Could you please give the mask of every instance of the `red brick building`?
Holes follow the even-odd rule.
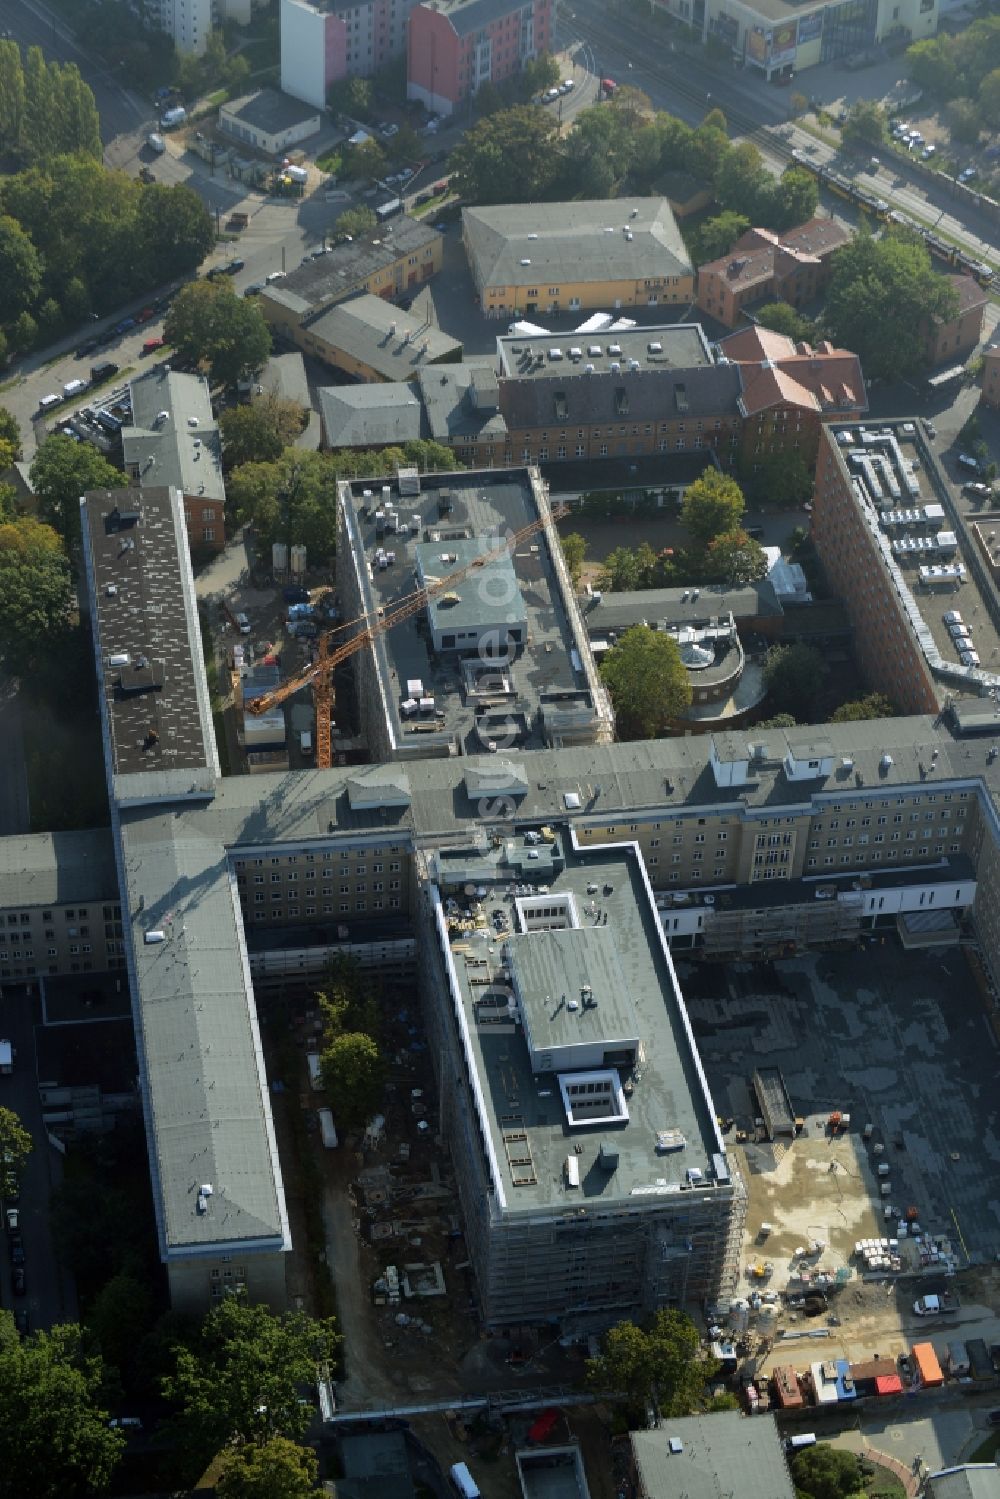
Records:
[[[929,664],[909,620],[895,580],[879,544],[877,520],[856,495],[851,473],[832,427],[821,428],[814,490],[811,535],[832,591],[843,599],[853,626],[855,655],[868,688],[886,694],[902,714],[937,713],[940,704]]]
[[[417,4],[410,13],[407,50],[407,98],[419,100],[432,112],[448,116],[487,81],[495,84],[519,72],[526,61],[552,49],[552,0],[528,0],[527,4],[508,0],[456,0],[452,3]]]
[[[733,329],[740,323],[748,306],[765,300],[787,302],[799,308],[814,300],[829,281],[833,253],[850,239],[850,231],[830,218],[817,218],[781,234],[754,227],[741,236],[727,256],[698,268],[696,299],[699,309]]]
[[[984,404],[1000,408],[1000,348],[992,348],[985,351],[983,362],[982,385],[982,394],[981,398]]]
[[[946,277],[958,296],[958,312],[954,318],[946,322],[928,319],[925,329],[925,354],[929,366],[961,363],[971,354],[981,339],[986,305],[988,300],[987,294],[972,277],[964,274],[954,274]]]
[[[779,452],[797,452],[810,467],[815,459],[821,426],[828,420],[853,420],[867,411],[868,403],[860,361],[856,355],[824,341],[814,347],[758,326],[749,326],[723,339],[719,346],[723,356],[740,367],[741,385],[739,408],[743,421],[741,446],[744,463],[752,465]]]

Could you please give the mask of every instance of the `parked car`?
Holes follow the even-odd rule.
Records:
[[[958,457],[957,462],[959,466],[977,474],[981,474],[981,466],[978,458],[972,455],[961,453]]]
[[[98,345],[98,339],[94,337],[85,341],[76,349],[74,357],[79,359],[87,357],[97,349]]]
[[[27,1337],[30,1327],[28,1310],[20,1308],[15,1311],[15,1321],[18,1334],[22,1337]]]
[[[13,1270],[12,1277],[12,1284],[13,1294],[17,1296],[24,1296],[26,1293],[26,1274],[23,1267],[19,1266]]]
[[[235,615],[235,621],[240,634],[247,635],[251,634],[251,626],[249,618],[245,612],[240,612]]]
[[[9,1240],[9,1251],[11,1263],[14,1266],[24,1265],[25,1261],[25,1255],[23,1239],[20,1233],[10,1235]]]
[[[223,273],[232,276],[237,274],[245,268],[245,261],[240,258],[234,258],[223,267]]]
[[[992,487],[988,484],[978,481],[974,481],[963,484],[962,489],[963,494],[981,498],[989,498],[992,494]]]
[[[257,296],[262,294],[265,288],[263,283],[254,283],[247,286],[244,290],[243,294],[244,298]]]
[[[1000,1425],[1000,1409],[994,1409],[988,1413],[987,1419],[989,1424],[994,1425]]]
[[[967,183],[977,176],[977,169],[973,166],[968,166],[959,172],[957,180],[961,183]]]
[[[309,591],[300,586],[291,585],[283,588],[283,598],[286,603],[291,604],[308,604],[310,601]]]

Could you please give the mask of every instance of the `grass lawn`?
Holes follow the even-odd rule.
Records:
[[[412,207],[410,211],[411,216],[415,218],[423,217],[433,213],[452,196],[450,189],[434,196],[426,203]]]

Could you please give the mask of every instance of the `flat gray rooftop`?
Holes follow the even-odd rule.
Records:
[[[709,1415],[664,1418],[657,1430],[629,1433],[644,1491],[653,1499],[669,1499],[683,1495],[685,1499],[720,1499],[724,1495],[738,1495],[740,1499],[793,1499],[794,1489],[773,1415],[765,1414],[749,1420],[739,1412],[729,1411]],[[678,1441],[677,1451],[670,1448],[673,1437]]]
[[[522,378],[582,375],[591,365],[594,372],[609,372],[614,364],[627,371],[637,364],[641,370],[709,368],[714,363],[705,336],[700,324],[671,324],[660,326],[606,330],[599,332],[574,332],[531,336],[513,335],[497,338],[501,374]]]
[[[122,812],[121,821],[122,862],[127,889],[133,968],[137,985],[136,1026],[141,1068],[145,1074],[144,1103],[161,1249],[174,1253],[230,1242],[250,1248],[287,1248],[288,1232],[281,1179],[235,885],[224,846],[218,840],[209,812],[183,826],[168,808]],[[199,1188],[208,1183],[214,1189],[203,1212],[198,1206]],[[163,934],[150,943],[148,933]]]
[[[111,829],[41,833],[0,838],[0,908],[27,908],[104,900],[118,902],[118,885]]]
[[[636,1016],[625,974],[617,935],[613,928],[587,924],[575,929],[514,933],[507,942],[511,970],[527,1012],[526,1017],[535,1049],[602,1042],[611,1043],[636,1036]],[[592,989],[593,1004],[579,1002],[584,988]]]
[[[514,889],[532,885],[519,871],[531,867],[521,840],[510,840],[501,851],[479,861],[477,889],[486,886],[481,926],[453,933],[451,953],[507,1212],[570,1208],[573,1202],[599,1197],[604,1204],[627,1202],[637,1190],[665,1183],[680,1186],[689,1167],[699,1167],[710,1179],[711,1155],[720,1150],[713,1107],[699,1075],[699,1065],[685,1025],[684,1005],[638,859],[618,849],[572,852],[568,836],[563,839],[566,867],[545,876],[549,896],[572,891],[584,921],[594,924],[608,915],[605,930],[614,936],[626,988],[634,1007],[643,1056],[627,1100],[628,1122],[615,1126],[569,1127],[556,1078],[533,1074],[524,1035],[515,1027],[491,1023],[490,1010],[479,1003],[492,984],[503,990],[503,942],[493,927],[492,910],[504,908],[511,927]],[[519,1157],[530,1157],[530,1166],[513,1172],[504,1138],[514,1131],[524,1134]],[[685,1148],[657,1155],[657,1131],[679,1129],[687,1142]],[[563,1170],[567,1155],[579,1145],[580,1189],[567,1188]],[[618,1170],[608,1173],[596,1163],[602,1140],[618,1152]],[[459,857],[453,891],[462,891],[469,866]],[[450,885],[447,857],[437,863],[444,894]]]
[[[82,506],[84,546],[91,600],[92,621],[112,774],[183,773],[217,767],[213,729],[201,661],[201,646],[181,495],[170,488],[91,491]]]
[[[527,618],[527,640],[500,672],[488,671],[490,689],[470,694],[461,659],[453,653],[438,655],[432,652],[423,615],[402,621],[378,639],[374,647],[396,745],[413,748],[419,738],[429,750],[435,735],[419,732],[401,714],[401,703],[411,695],[407,684],[418,680],[442,717],[435,730],[442,745],[458,741],[465,753],[477,753],[487,748],[476,728],[477,719],[494,710],[506,715],[507,742],[513,748],[542,746],[544,740],[538,707],[543,693],[590,694],[600,690],[586,650],[581,651],[582,627],[574,626],[561,591],[545,529],[540,529],[510,553],[520,601]],[[378,534],[375,511],[381,504],[381,487],[357,481],[341,489],[367,612],[374,618],[389,613],[413,592],[417,551],[432,540],[440,553],[453,554],[460,542],[487,536],[493,546],[539,517],[539,504],[528,472],[515,470],[503,476],[470,472],[421,476],[421,494],[401,497],[393,490],[393,502],[408,530]],[[379,548],[395,553],[393,564],[380,569],[374,557]]]

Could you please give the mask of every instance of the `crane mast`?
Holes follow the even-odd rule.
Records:
[[[332,737],[333,673],[340,664],[400,623],[418,613],[436,596],[506,554],[546,525],[550,517],[544,514],[521,527],[497,545],[446,576],[432,581],[403,598],[391,611],[377,616],[363,615],[318,637],[315,657],[311,663],[272,691],[250,699],[244,705],[245,711],[257,716],[279,706],[306,686],[312,686],[316,719],[316,764],[328,769],[332,759]],[[333,636],[358,625],[362,627],[355,635],[337,645],[333,645]],[[550,514],[555,521],[567,513],[567,507],[561,506]]]

